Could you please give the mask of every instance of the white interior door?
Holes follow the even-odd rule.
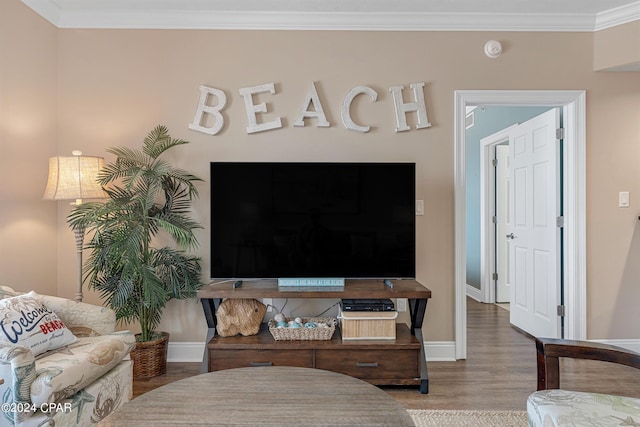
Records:
[[[509,251],[511,293],[510,321],[515,326],[534,336],[560,337],[560,319],[557,313],[561,290],[559,261],[560,247],[560,230],[555,223],[560,211],[560,186],[559,182],[560,154],[560,145],[556,139],[556,131],[559,127],[559,109],[552,109],[514,128],[510,133],[510,185],[509,208],[511,221]]]
[[[496,189],[495,193],[496,231],[496,272],[498,273],[496,283],[496,302],[501,303],[508,303],[510,299],[509,266],[508,249],[510,240],[506,237],[509,232],[510,225],[509,208],[509,183],[510,179],[509,172],[509,144],[496,145],[496,157],[497,162],[495,172],[495,185]]]

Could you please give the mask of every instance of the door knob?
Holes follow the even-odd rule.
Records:
[[[512,240],[516,238],[516,235],[513,233],[509,233],[511,234],[506,235],[506,238]]]

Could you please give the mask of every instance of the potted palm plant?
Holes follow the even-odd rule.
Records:
[[[169,334],[157,331],[163,309],[170,300],[192,298],[201,286],[200,278],[201,270],[199,257],[189,255],[186,251],[198,246],[193,230],[202,227],[190,217],[191,201],[199,194],[194,184],[199,178],[183,170],[173,167],[161,156],[168,150],[189,142],[171,137],[166,127],[157,125],[144,139],[142,150],[120,147],[106,150],[118,158],[106,166],[97,178],[109,197],[105,200],[77,205],[68,217],[68,223],[73,227],[85,227],[91,236],[86,246],[92,252],[83,268],[84,279],[90,289],[96,290],[114,312],[118,321],[139,323],[141,332],[137,336],[137,345],[131,354],[134,364],[134,377],[152,377],[166,373],[166,352]],[[157,248],[152,245],[167,238],[178,248],[167,246]]]

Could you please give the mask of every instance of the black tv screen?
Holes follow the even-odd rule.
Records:
[[[415,278],[415,163],[266,163],[212,162],[210,166],[211,188],[211,279],[287,278]]]

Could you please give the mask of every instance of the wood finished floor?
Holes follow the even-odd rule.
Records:
[[[430,394],[422,394],[414,387],[382,387],[392,396],[409,409],[526,410],[526,397],[536,389],[536,377],[535,346],[533,340],[510,326],[508,311],[491,304],[483,304],[468,298],[467,320],[468,326],[468,359],[452,362],[428,362],[430,385]],[[624,395],[640,398],[640,370],[602,362],[562,360],[561,365],[561,384],[563,388]],[[133,388],[134,397],[161,386],[200,373],[200,363],[169,363],[166,375],[146,380],[135,380]],[[424,328],[430,327],[427,319]]]

